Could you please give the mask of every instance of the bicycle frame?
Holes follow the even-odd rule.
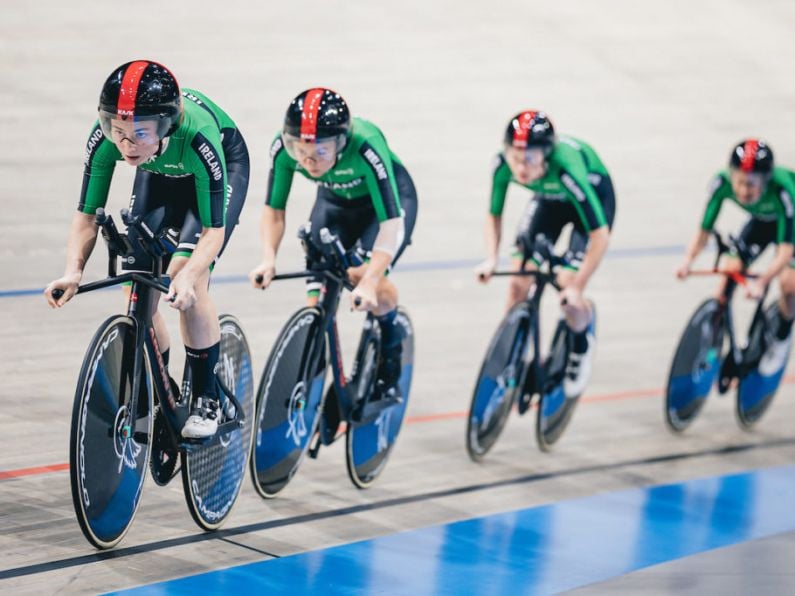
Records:
[[[720,394],[724,394],[729,388],[733,379],[745,376],[748,372],[743,362],[743,349],[738,345],[733,317],[732,300],[738,285],[745,285],[747,279],[753,279],[755,275],[742,271],[720,270],[718,267],[721,257],[729,252],[730,248],[724,241],[717,231],[713,233],[718,249],[712,270],[690,272],[693,275],[725,275],[725,282],[718,300],[719,308],[716,314],[718,320],[714,327],[716,333],[720,333],[721,329],[725,329],[729,342],[729,350],[723,359],[720,369],[718,380],[718,389]],[[768,288],[766,287],[753,314],[752,321],[757,319],[762,311]],[[738,248],[738,252],[743,253],[734,237],[729,237],[732,244]]]
[[[212,439],[183,439],[180,432],[188,416],[187,408],[179,408],[181,396],[174,394],[152,323],[152,316],[159,299],[157,292],[168,294],[170,278],[162,273],[164,256],[177,244],[165,236],[157,237],[137,219],[131,218],[126,210],[122,210],[122,218],[127,226],[137,229],[142,247],[153,259],[152,272],[133,272],[117,275],[117,257],[124,257],[132,250],[129,238],[118,231],[111,216],[99,209],[97,213],[97,221],[108,248],[108,278],[78,286],[76,294],[85,293],[131,282],[130,294],[127,306],[127,316],[135,321],[135,347],[133,365],[132,390],[128,415],[133,416],[137,412],[144,355],[149,361],[155,397],[165,415],[166,425],[175,447],[188,450],[198,445],[203,446],[215,443],[225,431],[241,425],[246,415],[232,392],[221,383],[222,390],[235,406],[235,418],[220,425],[218,431]],[[124,425],[124,440],[129,439],[132,434],[132,426],[129,422]]]
[[[321,232],[321,238],[326,250],[322,251],[313,245],[308,231],[303,226],[299,231],[299,236],[307,254],[313,256],[318,265],[309,270],[299,272],[275,275],[273,280],[293,279],[322,276],[324,281],[321,297],[318,306],[321,313],[321,322],[328,342],[329,358],[340,415],[343,420],[350,421],[355,400],[350,390],[345,374],[340,339],[337,324],[337,313],[343,289],[351,290],[355,287],[348,278],[346,271],[348,267],[359,265],[345,251],[337,237],[331,235],[325,227]]]
[[[536,279],[522,303],[529,305],[528,310],[531,314],[533,356],[532,360],[524,363],[524,370],[520,373],[522,392],[522,396],[540,393],[546,384],[545,371],[540,360],[540,323],[539,312],[542,295],[547,285],[551,285],[560,292],[561,288],[556,279],[556,271],[565,262],[561,257],[553,256],[550,251],[546,261],[549,265],[547,273],[540,270],[524,270],[524,263],[520,271],[495,271],[492,276],[509,276],[532,277]],[[529,404],[523,404],[520,400],[519,407],[521,413],[525,412]],[[522,344],[521,349],[526,350],[526,344]]]

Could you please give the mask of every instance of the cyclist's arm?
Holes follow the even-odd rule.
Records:
[[[487,260],[496,266],[498,259],[499,246],[501,238],[502,219],[500,215],[496,215],[489,213],[486,218],[484,229],[484,238],[486,249]]]
[[[766,271],[758,279],[758,283],[763,286],[767,285],[784,270],[793,258],[793,244],[788,242],[779,244],[774,258]]]
[[[225,225],[226,212],[227,175],[225,159],[221,144],[220,133],[216,128],[206,127],[196,132],[191,142],[192,154],[190,168],[193,173],[199,216],[203,229],[202,235],[199,242],[206,238],[205,231],[209,228],[219,228],[222,232]],[[209,260],[215,259],[215,254]],[[209,236],[216,237],[217,233]],[[220,240],[223,242],[223,233]]]
[[[225,229],[222,227],[204,227],[202,231],[195,248],[186,264],[180,272],[181,276],[189,276],[190,280],[195,280],[210,268],[219,252],[223,244],[225,236]]]
[[[269,173],[265,204],[269,207],[279,210],[285,209],[292,183],[293,177],[295,170],[295,161],[291,159],[284,148],[281,135],[277,135],[272,143],[270,151],[271,161],[271,167]]]
[[[592,275],[598,267],[608,247],[609,241],[609,230],[607,224],[594,230],[589,233],[589,243],[581,265],[573,281],[574,286],[581,291],[583,291]]]
[[[710,185],[710,195],[699,229],[694,235],[689,243],[682,263],[677,271],[677,276],[684,279],[691,268],[692,264],[705,247],[707,243],[720,211],[723,201],[728,195],[728,181],[719,173],[712,181]]]
[[[368,266],[361,281],[376,283],[383,277],[403,242],[405,231],[404,217],[397,217],[380,222],[378,235],[376,237]]]
[[[498,258],[499,246],[501,238],[502,214],[508,187],[511,177],[510,170],[502,155],[498,154],[494,160],[492,168],[492,183],[489,212],[484,225],[484,238],[487,257],[487,261],[496,265]]]
[[[795,231],[794,211],[791,191],[787,188],[783,188],[778,191],[779,213],[777,234],[778,248],[775,257],[765,272],[757,281],[762,285],[767,285],[789,264],[793,256],[793,235]]]
[[[121,155],[115,145],[104,137],[98,121],[91,132],[85,149],[83,181],[78,204],[78,211],[90,215],[94,215],[97,209],[105,206],[107,199],[116,161],[121,159]]]
[[[367,186],[379,224],[379,232],[375,240],[369,264],[360,283],[375,284],[383,277],[402,244],[404,237],[404,220],[396,185],[394,171],[389,151],[382,138],[373,138],[362,143],[358,151],[366,164],[365,175]]]
[[[683,265],[689,269],[693,262],[701,252],[702,252],[708,241],[710,236],[710,231],[702,229],[699,229],[692,238],[686,250]]]
[[[73,215],[67,244],[64,277],[76,277],[78,281],[81,277],[86,263],[94,248],[98,234],[98,227],[95,222],[96,218],[94,214],[88,214],[78,211]]]
[[[219,131],[213,127],[204,127],[195,133],[190,145],[193,151],[190,155],[189,169],[193,173],[199,216],[202,226],[202,232],[188,261],[175,277],[180,279],[182,283],[172,282],[172,293],[180,285],[186,282],[192,286],[198,279],[208,271],[223,246],[225,234],[227,178],[226,166]]]
[[[95,245],[98,229],[95,223],[95,216],[78,211],[74,214],[67,243],[65,272],[61,278],[54,280],[48,284],[44,291],[45,298],[49,305],[54,308],[62,306],[72,298],[77,291],[85,265]],[[56,299],[52,292],[57,289],[63,293]]]
[[[278,209],[265,205],[263,209],[260,221],[260,236],[262,244],[262,261],[274,265],[280,244],[284,235],[286,218],[284,209]]]

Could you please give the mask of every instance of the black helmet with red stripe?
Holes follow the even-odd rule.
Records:
[[[137,121],[150,120],[157,122],[157,136],[161,139],[171,134],[178,128],[182,113],[181,95],[179,86],[174,76],[165,66],[151,61],[139,60],[123,64],[114,70],[103,85],[99,101],[100,122],[105,135],[110,138],[110,119],[116,119]]]
[[[757,173],[767,175],[772,173],[774,166],[774,157],[772,151],[765,141],[757,139],[746,139],[737,144],[732,151],[729,162],[730,168],[748,173]]]
[[[522,149],[541,147],[547,155],[551,152],[555,142],[555,132],[552,123],[547,114],[541,111],[526,110],[519,113],[511,119],[506,129],[504,141],[507,147],[514,147]]]
[[[336,153],[339,154],[344,148],[351,134],[351,117],[347,102],[336,92],[326,88],[313,88],[302,92],[293,99],[286,112],[284,121],[283,134],[286,149],[291,153],[291,145],[297,141],[316,143],[331,140],[336,141]]]

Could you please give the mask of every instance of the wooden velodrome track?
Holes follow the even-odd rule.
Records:
[[[795,165],[793,5],[782,1],[637,3],[626,0],[484,4],[463,2],[342,3],[299,0],[291,3],[139,2],[123,11],[105,3],[48,1],[5,5],[0,25],[0,129],[3,142],[0,197],[0,379],[0,592],[38,593],[106,591],[439,523],[607,491],[787,463],[795,457],[793,384],[786,382],[768,416],[752,434],[739,431],[732,417],[732,398],[713,399],[687,435],[674,438],[663,426],[661,393],[675,342],[690,311],[715,285],[710,280],[675,283],[671,273],[702,212],[709,177],[725,162],[731,145],[748,134],[768,138],[781,164]],[[215,275],[214,295],[220,311],[237,314],[246,329],[259,372],[282,322],[304,300],[301,282],[284,282],[263,293],[253,292],[242,279],[258,256],[257,223],[267,181],[268,147],[291,97],[308,86],[328,85],[343,93],[355,113],[377,122],[415,179],[421,201],[413,244],[394,276],[417,330],[417,363],[407,422],[385,474],[371,490],[358,491],[348,482],[340,444],[307,461],[281,498],[264,503],[247,480],[224,533],[201,535],[187,514],[179,482],[161,490],[148,481],[135,525],[116,551],[100,556],[84,541],[73,514],[67,471],[69,421],[75,381],[85,347],[99,322],[122,307],[116,292],[81,296],[60,312],[50,311],[35,290],[61,274],[67,228],[80,190],[83,150],[103,79],[116,65],[134,58],[152,58],[170,66],[184,85],[201,89],[233,115],[248,141],[254,172],[241,222]],[[527,106],[547,109],[559,129],[593,143],[610,169],[617,188],[618,211],[611,251],[589,289],[599,308],[599,343],[592,384],[566,436],[553,454],[543,455],[535,448],[531,418],[514,418],[485,464],[471,464],[464,450],[465,415],[479,361],[502,312],[506,282],[478,286],[470,269],[482,256],[481,228],[489,190],[490,164],[509,116]],[[308,214],[315,190],[302,180],[294,184],[280,271],[300,268],[300,253],[293,232]],[[115,214],[128,200],[133,168],[118,165],[109,206]],[[512,189],[508,201],[505,236],[509,238],[528,196]],[[340,320],[350,352],[360,316],[343,313]],[[99,246],[85,279],[101,277],[106,260]],[[743,218],[727,207],[720,226],[731,231]],[[545,307],[547,331],[557,317],[551,298]],[[177,338],[177,316],[168,313],[173,336]]]

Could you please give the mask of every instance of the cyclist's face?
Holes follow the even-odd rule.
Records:
[[[334,165],[336,161],[336,141],[332,141],[316,142],[318,143],[300,141],[292,143],[291,148],[291,152],[300,165],[313,177],[320,177],[329,171]]]
[[[136,121],[116,119],[111,119],[110,124],[111,140],[117,147],[128,164],[136,166],[147,161],[158,151],[160,139],[157,134],[157,123],[153,121]]]
[[[539,180],[545,174],[546,168],[546,160],[543,150],[539,148],[531,148],[527,149],[510,146],[506,148],[505,153],[506,160],[513,176],[520,184],[527,184]]]
[[[751,205],[755,203],[760,199],[768,181],[768,177],[762,174],[744,172],[740,170],[732,170],[730,176],[733,191],[738,201],[742,204],[747,205]]]

